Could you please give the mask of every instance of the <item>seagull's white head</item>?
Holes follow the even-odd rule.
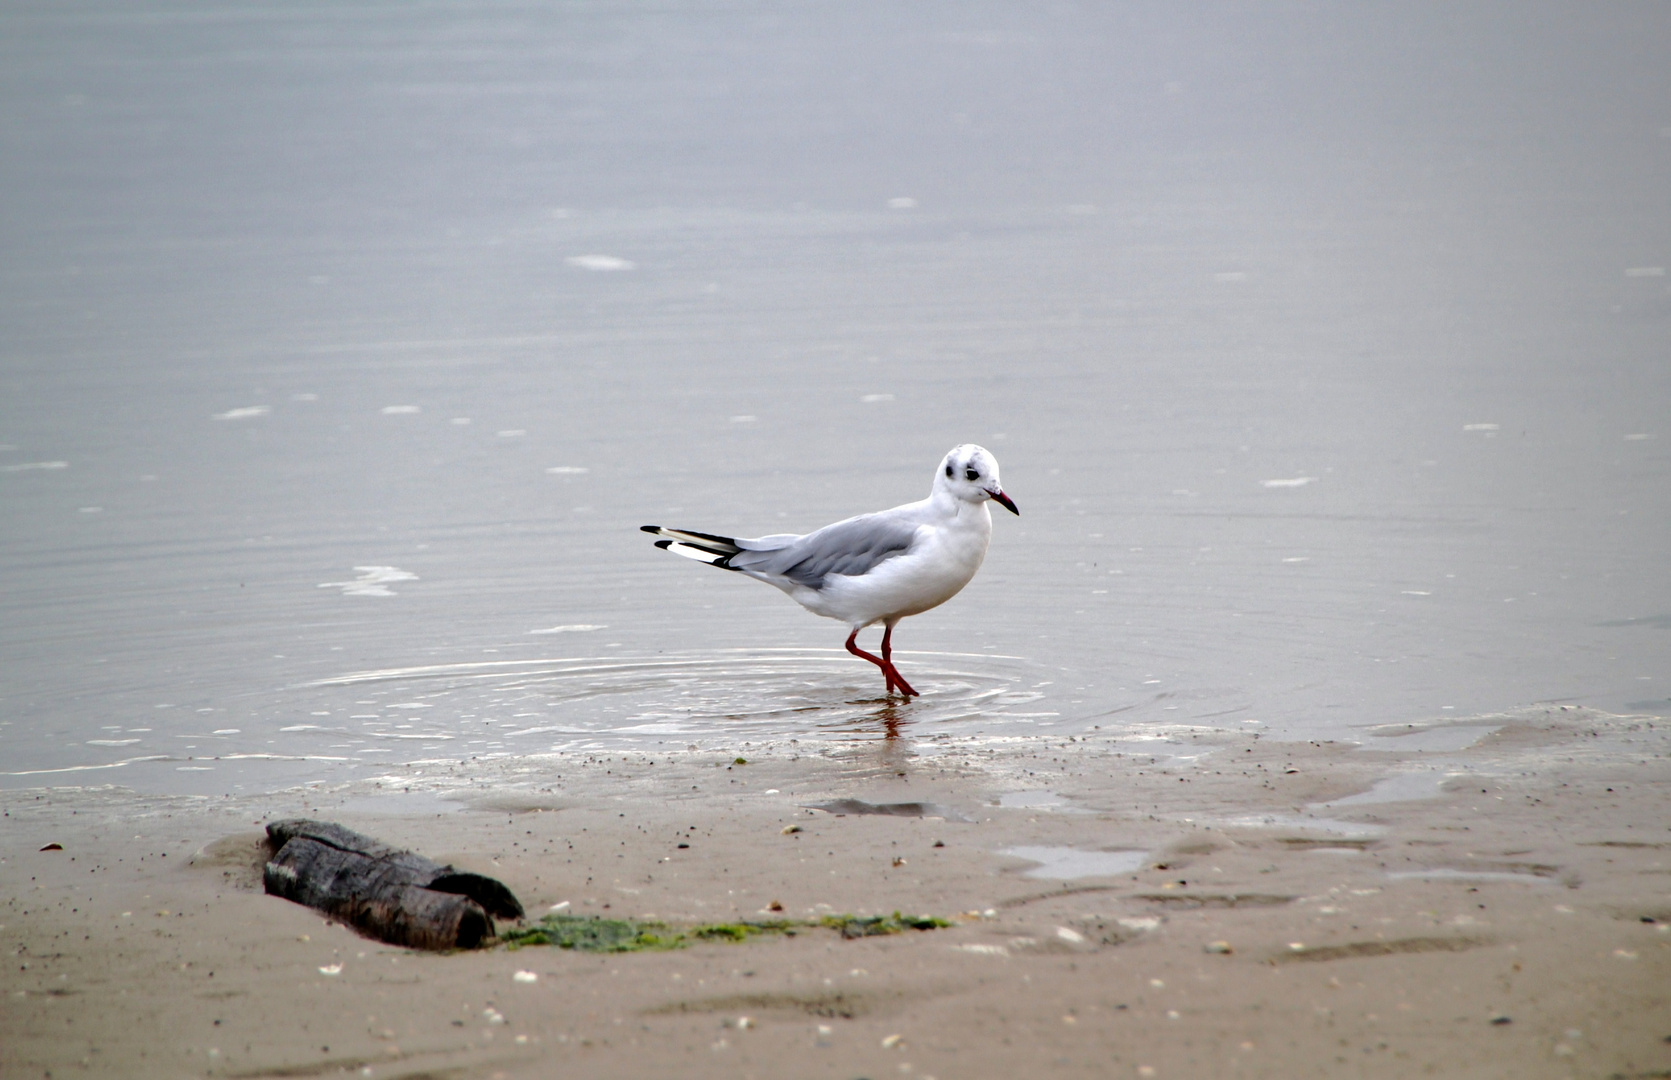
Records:
[[[1017,505],[1002,491],[996,459],[987,449],[974,444],[965,444],[956,447],[949,452],[941,463],[935,479],[935,490],[945,490],[957,498],[973,503],[995,500],[1013,513],[1019,515]]]

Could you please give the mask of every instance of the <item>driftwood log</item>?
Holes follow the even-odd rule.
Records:
[[[494,879],[440,865],[412,852],[396,849],[330,822],[293,818],[268,824],[267,834],[274,853],[263,871],[266,892],[322,911],[381,941],[421,949],[474,948],[494,936],[493,918],[516,919],[523,915],[523,907],[506,886]]]

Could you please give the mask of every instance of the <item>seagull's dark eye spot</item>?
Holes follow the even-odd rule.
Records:
[[[948,478],[952,478],[954,475],[954,468],[952,464],[948,462],[945,468],[945,474]]]
[[[968,469],[965,473],[966,479],[971,482],[978,480],[981,474],[975,469]]]

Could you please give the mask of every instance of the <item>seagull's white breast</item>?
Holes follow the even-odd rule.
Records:
[[[957,502],[955,513],[925,515],[933,519],[919,524],[916,537],[907,552],[883,561],[861,576],[829,575],[818,590],[803,587],[792,590],[790,595],[814,613],[840,620],[856,627],[880,621],[892,621],[934,608],[958,593],[973,577],[984,560],[991,534],[991,518],[987,505]]]

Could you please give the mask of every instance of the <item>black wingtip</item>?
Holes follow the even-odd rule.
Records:
[[[674,541],[666,539],[662,539],[655,542],[654,546],[660,549],[666,550],[672,545]]]
[[[660,532],[661,527],[652,525],[645,525],[640,527],[641,531],[648,533],[655,534]]]

